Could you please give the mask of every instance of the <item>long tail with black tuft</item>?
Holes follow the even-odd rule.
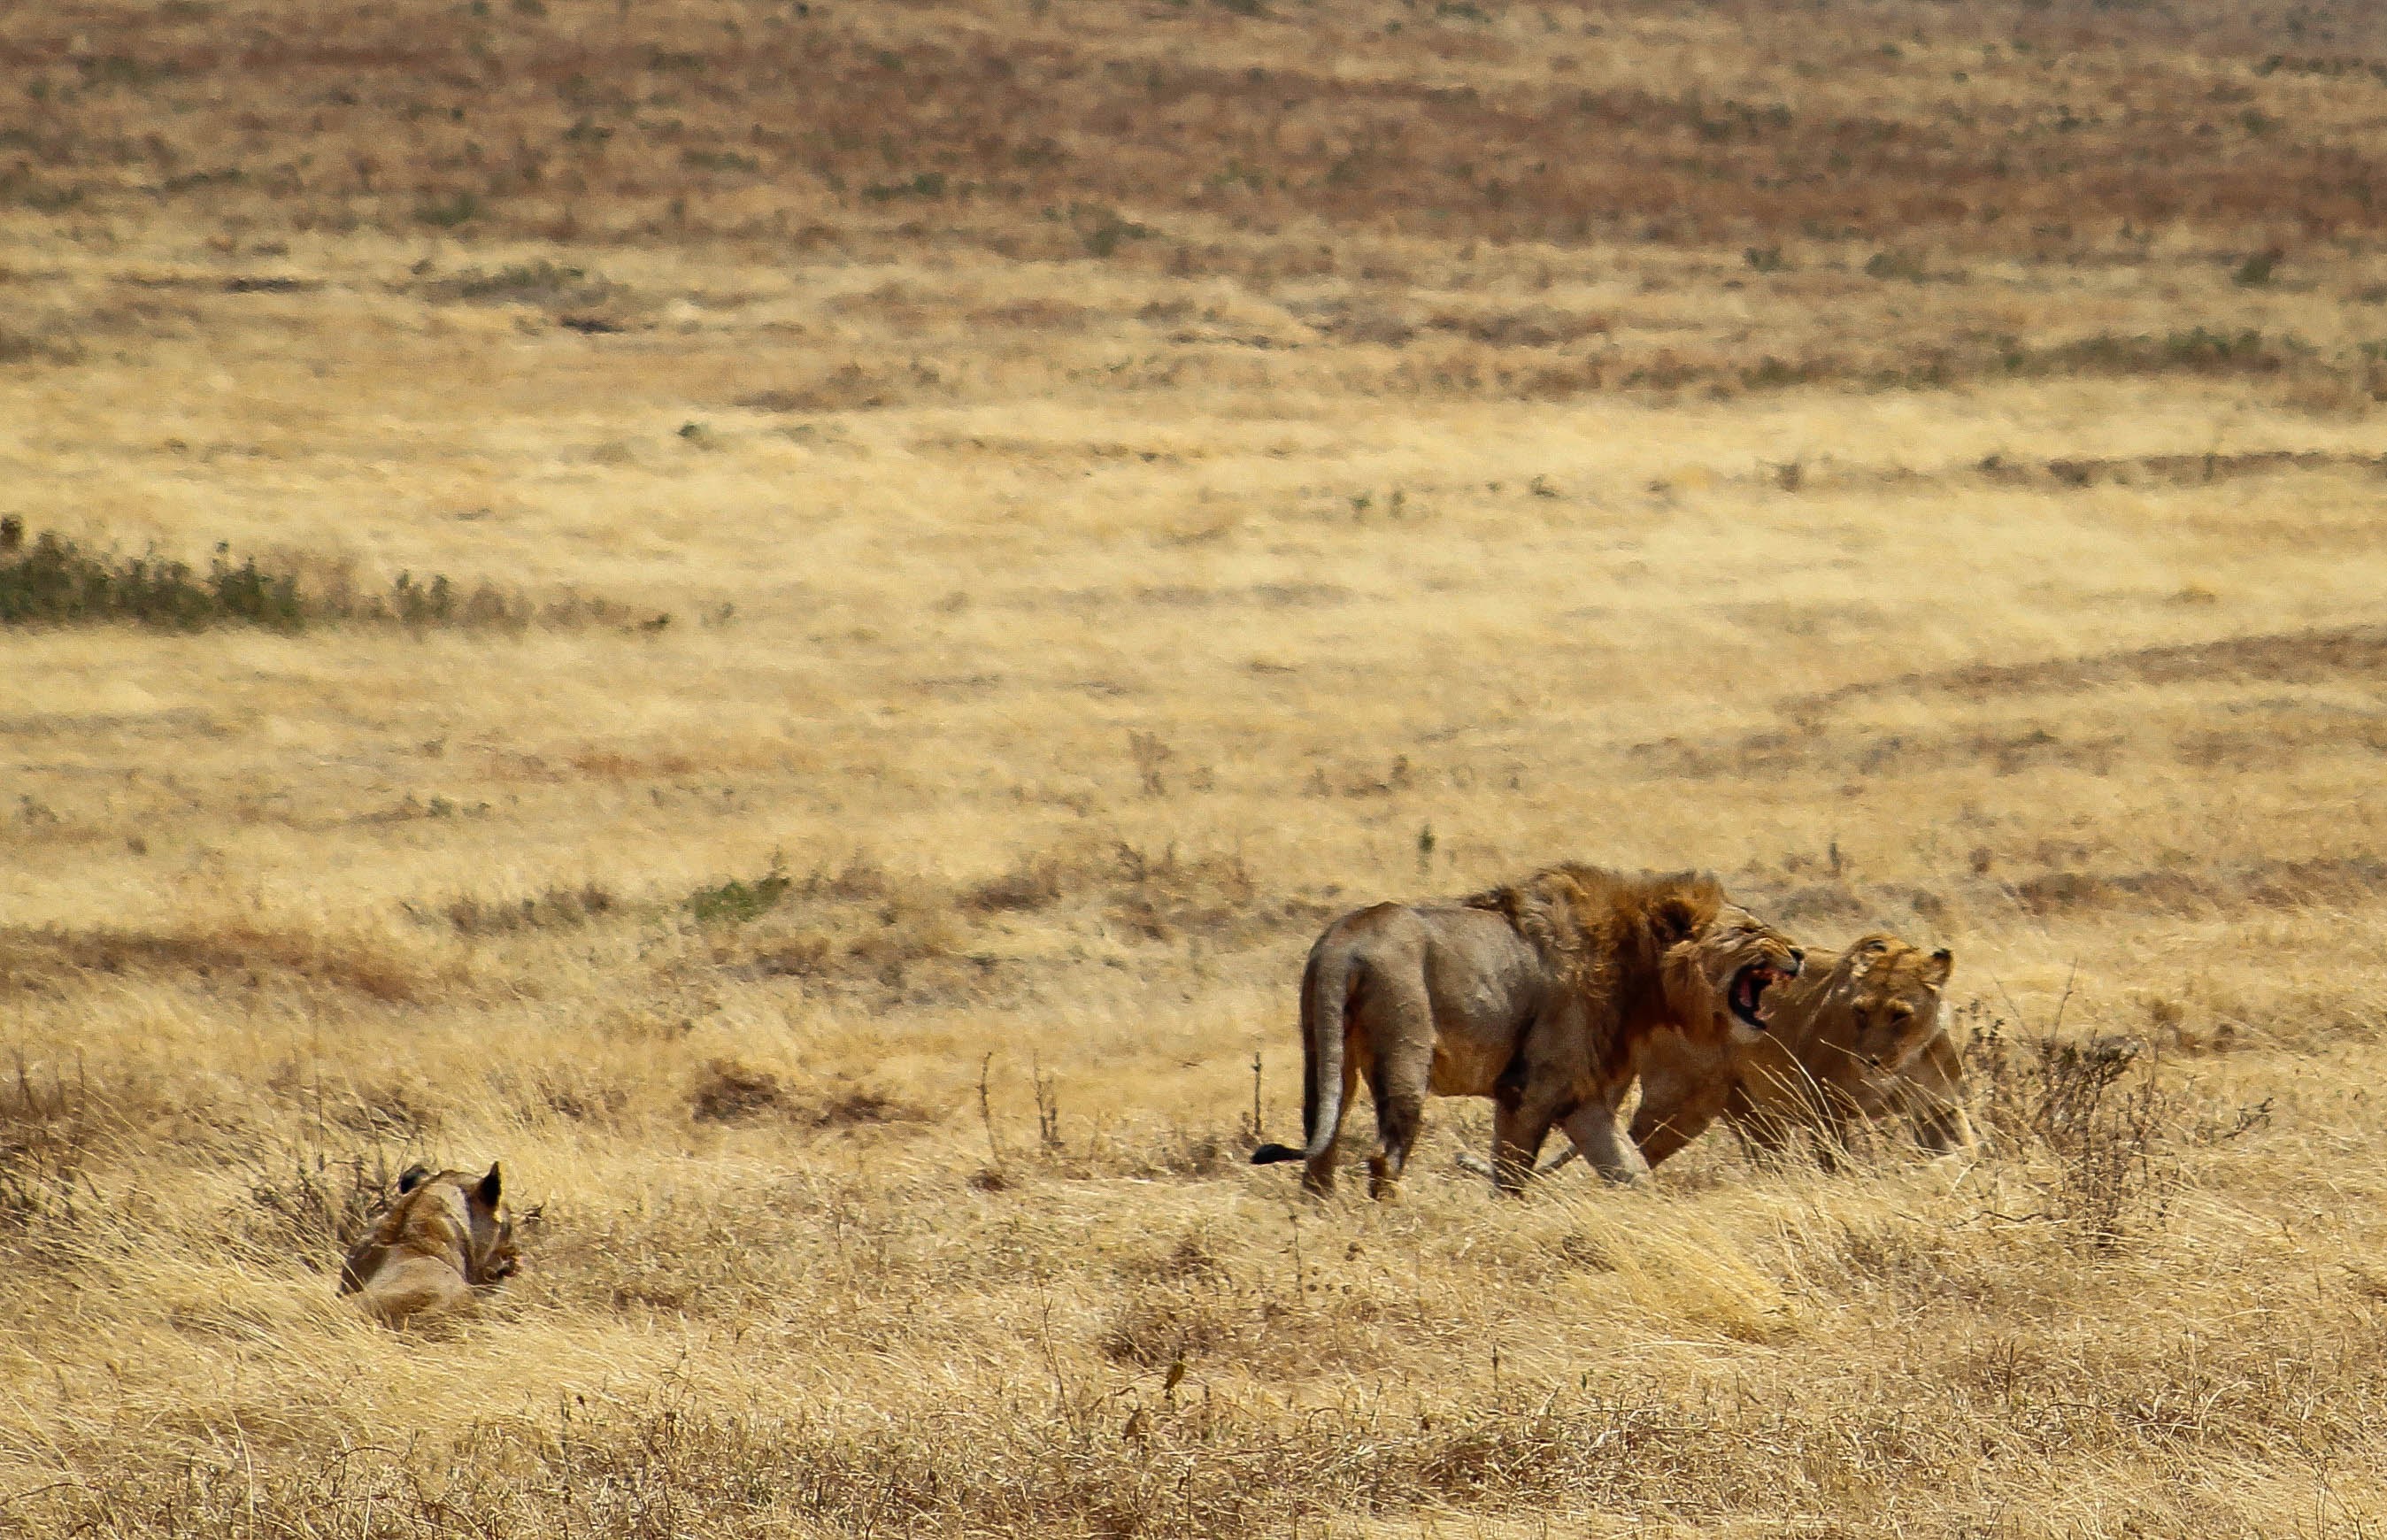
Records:
[[[1338,956],[1328,962],[1327,937],[1312,949],[1304,969],[1300,1011],[1306,1067],[1304,1105],[1306,1148],[1273,1142],[1261,1144],[1251,1155],[1251,1164],[1261,1165],[1295,1160],[1314,1160],[1322,1155],[1336,1135],[1340,1121],[1346,1012],[1350,992],[1347,960]]]

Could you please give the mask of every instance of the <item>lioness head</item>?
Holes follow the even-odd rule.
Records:
[[[1763,1034],[1769,1011],[1765,996],[1770,988],[1800,974],[1804,953],[1790,939],[1737,905],[1724,903],[1705,923],[1689,928],[1667,947],[1665,973],[1669,1004],[1675,1022],[1689,1029],[1711,1028],[1716,1034],[1751,1038]]]
[[[486,1174],[411,1167],[398,1178],[398,1200],[352,1247],[345,1262],[338,1293],[346,1294],[368,1288],[384,1267],[410,1256],[438,1257],[448,1261],[472,1286],[493,1284],[512,1275],[519,1268],[512,1218],[505,1207],[500,1165],[494,1163]]]
[[[1952,955],[1945,947],[1927,953],[1888,934],[1863,936],[1850,949],[1849,959],[1855,972],[1850,1004],[1855,1035],[1849,1050],[1865,1068],[1884,1074],[1898,1073],[1939,1029],[1940,991],[1951,974]]]

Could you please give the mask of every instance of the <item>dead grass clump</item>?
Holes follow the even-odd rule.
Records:
[[[984,974],[991,966],[958,956],[966,942],[959,923],[943,899],[914,897],[883,903],[872,917],[874,924],[846,942],[843,955],[849,966],[891,990],[926,982],[932,973],[940,983],[966,985]]]
[[[1149,1369],[1185,1363],[1235,1344],[1250,1332],[1249,1312],[1231,1310],[1213,1292],[1184,1286],[1132,1286],[1112,1309],[1108,1322],[1096,1341],[1101,1353],[1113,1360]]]
[[[574,1122],[613,1127],[631,1102],[631,1092],[622,1085],[601,1080],[587,1074],[568,1070],[544,1072],[536,1078],[535,1091],[537,1102],[555,1114]]]
[[[403,1155],[394,1164],[385,1146],[376,1145],[371,1154],[335,1158],[321,1151],[257,1171],[249,1184],[246,1202],[235,1213],[236,1225],[253,1244],[276,1256],[294,1256],[312,1271],[329,1271],[369,1224],[397,1201],[398,1176],[416,1159]]]
[[[2006,372],[2027,377],[2109,374],[2132,375],[2175,372],[2227,376],[2266,375],[2279,372],[2309,355],[2313,349],[2294,337],[2271,337],[2252,327],[2233,333],[2209,330],[2203,325],[2156,335],[2105,333],[2037,347],[2009,343],[2002,360]]]
[[[961,955],[962,931],[946,911],[890,905],[852,933],[838,936],[804,932],[757,947],[749,961],[734,966],[744,977],[799,978],[839,987],[868,987],[875,991],[914,1001],[966,997],[998,970],[997,959]]]
[[[2153,1055],[2140,1041],[2107,1036],[2077,1042],[2047,1033],[2019,1041],[2007,1035],[2002,1018],[1988,1018],[1976,1002],[1964,1053],[1967,1074],[1978,1095],[1983,1120],[2009,1150],[2032,1143],[2053,1155],[2059,1171],[2049,1217],[2065,1225],[2089,1251],[2110,1252],[2163,1222],[2179,1182],[2176,1148],[2184,1114],[2176,1095],[2158,1082]]]
[[[1572,312],[1541,305],[1522,309],[1467,313],[1440,312],[1425,322],[1428,330],[1455,334],[1480,344],[1497,347],[1548,348],[1577,342],[1586,337],[1604,335],[1613,330],[1613,318],[1605,314]]]
[[[948,397],[954,394],[938,369],[915,359],[907,366],[868,366],[853,360],[802,384],[751,393],[736,399],[736,406],[757,412],[822,414],[877,410],[918,399]]]
[[[47,1086],[20,1053],[15,1060],[13,1079],[0,1079],[0,1235],[11,1232],[36,1243],[71,1231],[96,1195],[82,1174],[96,1132],[90,1088],[80,1068],[70,1083],[59,1067],[53,1066]]]
[[[720,1123],[746,1121],[762,1116],[785,1114],[791,1103],[777,1076],[726,1059],[714,1059],[704,1066],[689,1096],[690,1115],[699,1121]]]
[[[449,902],[440,912],[449,928],[458,935],[475,938],[582,927],[616,910],[617,897],[606,886],[590,880],[575,887],[550,886],[538,894],[515,901],[485,901],[467,894]]]
[[[1110,887],[1108,917],[1138,937],[1166,942],[1191,931],[1219,940],[1250,941],[1266,929],[1256,882],[1239,854],[1181,858],[1173,843],[1156,857],[1123,842],[1116,848],[1116,874]]]
[[[63,366],[81,362],[84,355],[82,347],[71,338],[44,332],[30,332],[14,327],[0,326],[0,367],[37,362]]]
[[[1939,1299],[1979,1300],[1987,1287],[1968,1268],[1958,1246],[1944,1233],[1902,1218],[1863,1220],[1842,1219],[1834,1228],[1825,1257],[1828,1281],[1837,1290],[1885,1295],[1903,1308]]]
[[[1051,856],[1026,857],[1009,871],[966,890],[958,901],[965,908],[983,913],[1032,912],[1057,904],[1066,894],[1064,866]]]
[[[1248,1140],[1175,1127],[1143,1155],[1136,1175],[1191,1180],[1211,1180],[1243,1163],[1242,1150],[1249,1148]]]
[[[1121,842],[1105,852],[1090,847],[1027,856],[997,877],[966,884],[893,876],[864,857],[800,880],[777,868],[761,879],[737,880],[699,890],[689,907],[722,931],[708,941],[713,962],[735,977],[791,978],[886,1000],[919,1003],[974,1000],[1017,983],[1022,962],[1007,953],[1005,915],[1037,914],[1069,929],[1111,939],[1243,947],[1277,938],[1316,919],[1315,905],[1265,897],[1239,855],[1182,856],[1173,845],[1156,856]],[[1171,1159],[1171,1168],[1206,1161],[1193,1140]],[[777,917],[742,936],[727,932],[775,913]]]
[[[965,319],[971,327],[999,327],[1047,333],[1074,333],[1083,331],[1103,313],[1089,307],[1044,297],[1036,297],[975,309]]]
[[[149,930],[106,927],[69,930],[56,927],[0,928],[0,989],[60,989],[81,975],[166,975],[214,987],[261,988],[270,980],[285,979],[330,987],[386,1003],[414,1003],[425,997],[433,981],[423,971],[361,937],[336,937],[236,923],[200,931]]]
[[[691,1117],[700,1122],[736,1123],[771,1117],[826,1131],[923,1121],[928,1116],[921,1107],[871,1086],[840,1086],[822,1094],[799,1094],[777,1076],[728,1059],[715,1058],[703,1067],[688,1097]]]
[[[1033,1085],[1039,1125],[1039,1147],[1036,1157],[1042,1170],[1078,1180],[1196,1182],[1213,1180],[1241,1168],[1253,1141],[1243,1132],[1225,1133],[1171,1125],[1154,1134],[1120,1130],[1100,1111],[1075,1138],[1065,1136],[1057,1083],[1054,1077],[1038,1070]]]
[[[1208,1237],[1197,1230],[1182,1234],[1164,1252],[1129,1257],[1120,1263],[1121,1273],[1132,1280],[1181,1286],[1221,1283],[1229,1277],[1226,1264],[1217,1254]]]
[[[423,292],[435,298],[477,304],[516,303],[550,308],[577,308],[600,304],[618,296],[618,286],[578,267],[542,259],[492,269],[471,268],[457,275],[423,284]]]
[[[425,1095],[419,1085],[396,1080],[353,1088],[320,1104],[322,1116],[349,1131],[379,1140],[392,1140],[403,1145],[417,1145],[437,1132],[443,1121],[439,1110]]]
[[[792,978],[876,997],[917,1002],[973,998],[1000,967],[999,959],[970,950],[974,920],[987,911],[978,897],[930,880],[894,877],[866,857],[855,856],[835,871],[820,870],[799,881],[776,865],[761,879],[733,881],[697,890],[690,910],[723,933],[782,910],[785,920],[754,928],[753,935],[718,934],[709,941],[713,962],[737,977]]]
[[[877,1089],[865,1086],[841,1089],[810,1103],[803,1113],[813,1127],[825,1130],[924,1121],[928,1116],[920,1108]]]

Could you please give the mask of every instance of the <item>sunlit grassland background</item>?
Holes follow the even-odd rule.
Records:
[[[33,1534],[2359,1534],[2387,1520],[2386,1130],[2371,1093],[2387,1023],[2387,622],[2380,397],[2387,392],[2387,29],[2357,6],[1082,3],[0,3],[0,512],[22,521],[0,578],[0,1530]],[[1308,1205],[1244,1152],[1299,1123],[1293,984],[1310,937],[1353,903],[1469,890],[1554,859],[1715,869],[1741,899],[1818,946],[1878,927],[1951,948],[1989,1152],[1931,1164],[1887,1136],[1848,1173],[1752,1165],[1720,1131],[1626,1194],[1571,1174],[1501,1204],[1448,1160],[1487,1136],[1478,1106],[1442,1103],[1402,1204]],[[365,1326],[331,1298],[342,1242],[410,1160],[504,1167],[530,1226],[524,1270],[468,1323],[405,1337]]]

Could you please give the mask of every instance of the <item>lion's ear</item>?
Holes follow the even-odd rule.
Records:
[[[1684,898],[1677,896],[1662,899],[1651,908],[1649,919],[1650,931],[1661,950],[1673,947],[1695,934],[1701,921],[1697,907]]]
[[[492,1166],[474,1189],[475,1196],[482,1205],[492,1209],[497,1207],[501,1198],[502,1181],[499,1163],[493,1162]]]
[[[400,1195],[407,1194],[429,1178],[432,1173],[423,1165],[414,1164],[406,1168],[398,1180],[398,1191]]]
[[[1931,953],[1922,972],[1925,980],[1932,987],[1936,988],[1945,984],[1952,972],[1952,953],[1943,946]]]

